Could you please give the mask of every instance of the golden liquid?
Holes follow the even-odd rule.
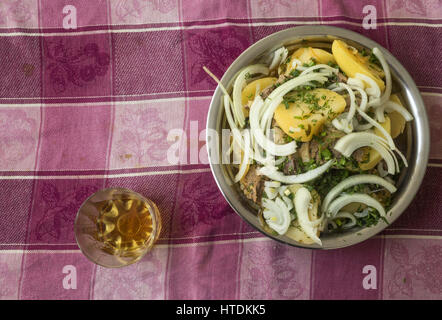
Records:
[[[145,202],[138,199],[121,198],[94,203],[99,212],[97,220],[97,240],[103,243],[103,250],[109,254],[116,255],[123,257],[132,257],[141,256],[146,247],[152,244],[153,223],[149,205]]]

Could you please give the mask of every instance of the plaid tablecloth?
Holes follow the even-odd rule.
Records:
[[[0,6],[0,296],[4,299],[355,299],[442,299],[442,79],[441,44],[442,4],[440,0],[381,0],[359,1],[303,0],[93,0],[2,0]],[[278,30],[306,24],[340,26],[363,34],[389,49],[411,73],[423,95],[431,124],[431,159],[424,182],[416,198],[404,214],[382,234],[359,245],[336,251],[313,251],[286,246],[264,237],[241,220],[228,205],[218,190],[207,164],[203,139],[196,144],[196,135],[204,130],[208,107],[215,84],[201,69],[205,65],[219,77],[237,56],[252,43]],[[74,239],[73,222],[80,204],[94,191],[111,186],[127,187],[143,194],[158,203],[163,219],[163,232],[156,248],[138,263],[121,269],[106,269],[92,264],[80,252]],[[167,151],[174,142],[166,137],[171,129],[184,129],[188,135],[187,162],[172,166],[167,160]],[[365,5],[374,5],[377,15],[377,29],[366,30],[362,27]],[[76,8],[77,29],[65,31],[63,7],[72,5]],[[200,149],[201,157],[195,160],[190,151]]]

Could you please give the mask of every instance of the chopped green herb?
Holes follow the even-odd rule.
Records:
[[[292,77],[296,77],[300,75],[300,71],[295,69],[296,70],[292,70],[290,73],[290,74]]]
[[[332,154],[330,150],[328,148],[321,150],[321,155],[322,159],[327,161],[331,159],[332,158]]]
[[[369,62],[374,64],[378,66],[381,66],[381,64],[377,57],[372,53],[371,53],[369,58]]]

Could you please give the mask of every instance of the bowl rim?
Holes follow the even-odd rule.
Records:
[[[243,51],[230,65],[220,80],[223,85],[227,86],[239,69],[246,65],[242,62],[251,61],[262,53],[276,48],[289,41],[309,37],[332,37],[345,40],[349,40],[371,49],[376,46],[381,50],[390,67],[392,78],[403,85],[406,92],[402,92],[403,98],[407,100],[407,105],[414,118],[411,129],[413,137],[410,159],[406,174],[406,178],[400,187],[401,191],[396,197],[396,202],[391,209],[391,214],[388,220],[390,225],[404,212],[414,198],[423,180],[426,170],[429,156],[430,134],[427,114],[423,100],[417,87],[411,76],[398,60],[386,49],[376,42],[356,32],[343,28],[331,26],[312,26],[308,25],[288,28],[271,34],[253,44]],[[358,235],[350,233],[343,237],[338,244],[329,246],[307,245],[293,241],[286,241],[288,237],[272,235],[261,229],[256,212],[252,213],[256,221],[249,220],[245,213],[251,213],[249,208],[239,201],[232,198],[234,190],[229,185],[223,173],[222,164],[216,164],[214,156],[210,151],[212,147],[220,147],[210,140],[210,129],[218,130],[223,111],[221,107],[221,90],[219,84],[213,93],[209,108],[206,125],[206,144],[211,171],[218,187],[223,196],[235,212],[245,221],[255,229],[269,238],[288,245],[301,248],[326,250],[343,248],[360,243],[373,237],[384,230],[388,225],[382,221],[378,222],[376,226],[359,229]]]

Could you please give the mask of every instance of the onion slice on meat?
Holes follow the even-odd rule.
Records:
[[[353,125],[352,120],[355,114],[356,110],[356,98],[354,93],[351,87],[346,84],[342,83],[338,83],[338,88],[332,90],[334,91],[338,91],[345,90],[348,92],[350,99],[350,106],[346,118],[340,117],[335,118],[332,122],[332,123],[336,128],[336,129],[344,131],[346,133],[351,133],[353,130]]]
[[[287,176],[273,167],[266,166],[259,169],[259,174],[264,175],[275,181],[279,181],[286,184],[304,183],[312,180],[318,177],[327,171],[331,166],[334,160],[330,160],[319,167],[301,174],[295,175],[291,175]]]
[[[269,73],[269,69],[267,66],[260,64],[255,64],[257,65],[252,65],[245,68],[240,72],[234,82],[233,87],[233,94],[232,92],[233,100],[233,113],[235,117],[235,120],[238,124],[241,129],[245,124],[245,118],[243,110],[241,95],[243,89],[247,83],[247,75],[258,74],[263,74],[267,75]]]
[[[357,221],[353,214],[346,212],[342,212],[342,211],[338,213],[337,213],[335,217],[332,219],[347,218],[351,220],[352,221],[347,223],[342,226],[342,229],[347,229],[351,228],[356,225]],[[337,225],[336,226],[337,228]]]
[[[203,70],[217,83],[221,90],[224,94],[224,106],[228,123],[232,131],[233,137],[236,142],[240,147],[242,149],[244,149],[244,143],[240,132],[236,124],[232,115],[231,108],[233,104],[232,99],[231,99],[229,94],[224,86],[220,81],[209,69],[204,66],[203,65]]]
[[[396,148],[393,139],[389,133],[376,121],[369,116],[363,111],[361,109],[357,108],[358,113],[369,123],[379,129],[383,135],[385,137],[386,141],[391,149],[391,150],[395,150]]]
[[[248,129],[243,130],[244,136],[244,144],[245,144],[243,153],[242,162],[241,162],[239,170],[234,179],[235,183],[239,181],[243,178],[246,173],[247,168],[250,162],[251,151],[250,142],[250,133]]]
[[[381,64],[384,72],[386,83],[384,92],[380,99],[379,104],[380,105],[382,105],[389,100],[391,93],[392,87],[392,83],[390,70],[388,64],[385,59],[381,51],[381,50],[376,47],[372,49],[372,53],[377,57]]]
[[[279,156],[286,156],[292,154],[296,151],[296,141],[292,141],[286,144],[276,144],[265,135],[263,130],[259,124],[259,115],[264,103],[261,97],[258,94],[255,98],[251,106],[249,115],[250,121],[250,125],[253,137],[256,142],[260,146],[269,154]]]
[[[368,99],[368,97],[365,91],[359,87],[357,86],[350,86],[350,88],[356,90],[360,93],[361,97],[361,102],[359,106],[359,108],[363,111],[365,111],[367,107]]]
[[[319,69],[324,69],[328,71],[327,74],[327,75],[338,74],[339,70],[335,68],[329,66],[325,64],[318,64],[311,67],[309,67],[303,71],[301,72],[299,76],[302,76],[312,72],[313,71]]]
[[[388,174],[388,173],[384,168],[383,163],[384,162],[380,161],[377,166],[377,170],[379,174],[382,178],[387,176]]]
[[[358,88],[364,89],[365,87],[364,83],[361,79],[349,77],[347,81],[347,84],[354,87],[360,87]]]
[[[282,201],[279,197],[274,200],[275,201],[264,198],[262,201],[262,204],[265,209],[263,212],[263,215],[269,227],[274,230],[281,235],[286,233],[290,225],[291,219],[290,212],[283,200]]]
[[[365,75],[360,73],[356,73],[355,77],[358,79],[365,81],[368,85],[369,83],[369,87],[365,89],[368,95],[376,98],[380,98],[381,94],[381,91],[377,83],[371,78]]]
[[[388,147],[385,142],[386,141],[373,133],[365,132],[355,132],[346,135],[338,140],[334,147],[334,149],[338,151],[346,157],[350,157],[355,150],[359,148],[368,146],[376,150],[386,162],[388,169],[388,173],[392,175],[396,173],[396,169],[398,169],[394,155]]]
[[[233,137],[233,139],[242,150],[246,149],[245,148],[244,142],[241,134],[233,119],[231,111],[231,101],[229,96],[228,95],[224,95],[224,105],[227,121],[231,129]]]
[[[275,188],[279,188],[281,185],[281,183],[277,181],[265,181],[264,184],[267,187]]]
[[[271,200],[275,199],[278,194],[277,190],[274,189],[276,188],[268,187],[264,187],[264,191],[267,196],[267,198]]]
[[[283,62],[287,59],[288,54],[288,50],[284,47],[281,47],[274,52],[273,58],[269,66],[269,69],[272,70],[276,68]]]
[[[331,201],[333,200],[344,190],[359,184],[376,184],[381,186],[388,190],[391,194],[397,191],[396,187],[392,184],[379,176],[366,174],[358,174],[345,179],[338,184],[329,191],[325,197],[322,202],[322,212],[325,212]]]
[[[309,217],[308,211],[312,198],[310,193],[307,188],[302,187],[296,191],[294,198],[294,203],[298,221],[301,228],[305,233],[309,237],[316,243],[322,246],[322,242],[317,235],[317,228],[313,227]]]
[[[412,115],[403,107],[392,101],[387,101],[385,104],[385,111],[387,111],[387,113],[391,113],[391,112],[395,111],[399,113],[403,116],[406,121],[411,121],[414,119]]]
[[[353,194],[346,194],[339,197],[332,201],[328,207],[326,213],[328,217],[334,218],[341,209],[345,206],[351,203],[362,203],[377,210],[383,218],[386,214],[384,207],[376,200],[368,195],[359,193]]]

